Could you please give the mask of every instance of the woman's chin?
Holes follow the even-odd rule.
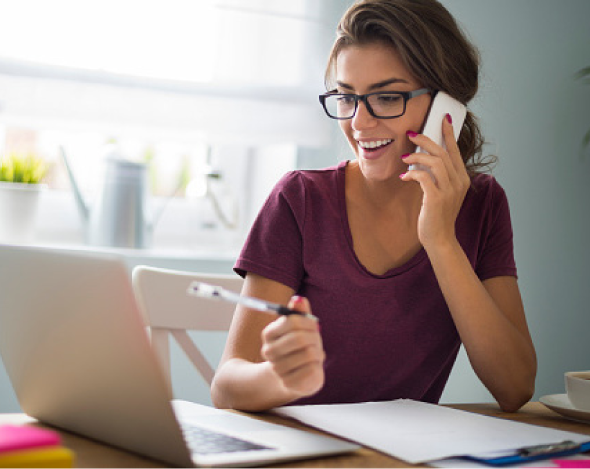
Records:
[[[394,179],[399,180],[399,176],[404,170],[392,164],[388,164],[386,161],[370,160],[359,158],[358,161],[360,169],[365,179],[377,182],[390,180]]]

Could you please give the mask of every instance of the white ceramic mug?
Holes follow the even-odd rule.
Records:
[[[565,383],[567,395],[573,406],[577,409],[590,412],[590,371],[581,371],[577,372],[565,372]]]

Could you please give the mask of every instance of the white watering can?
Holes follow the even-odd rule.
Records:
[[[164,206],[155,217],[149,219],[147,205],[148,192],[147,187],[147,166],[142,163],[131,162],[122,158],[116,152],[105,156],[106,169],[103,182],[98,199],[92,208],[87,204],[81,192],[68,162],[64,149],[60,149],[72,187],[85,230],[87,243],[91,245],[126,248],[145,248],[151,245],[152,237],[155,224],[163,212]]]

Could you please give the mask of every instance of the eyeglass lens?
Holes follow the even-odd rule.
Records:
[[[366,100],[368,105],[376,116],[383,117],[395,117],[403,114],[405,105],[404,98],[401,94],[395,93],[377,93],[366,96]],[[331,116],[339,118],[349,118],[354,116],[357,106],[356,100],[354,95],[341,95],[335,94],[333,95],[328,95],[325,100],[325,105],[328,112]]]

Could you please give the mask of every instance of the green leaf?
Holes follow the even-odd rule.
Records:
[[[34,184],[40,183],[46,173],[47,169],[44,160],[33,155],[22,156],[20,155],[12,154],[7,157],[0,159],[0,181],[7,182],[12,182]]]
[[[581,69],[574,75],[575,79],[580,80],[581,80],[586,84],[590,84],[590,66]]]

